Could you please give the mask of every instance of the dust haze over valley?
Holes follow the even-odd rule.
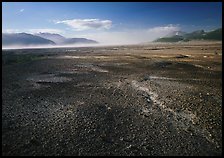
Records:
[[[2,155],[7,156],[222,156],[222,38],[221,3],[212,2],[204,3],[139,3],[135,2],[121,3],[81,3],[45,2],[37,3],[3,2],[2,57]]]
[[[177,33],[183,33],[185,32],[181,31],[179,27],[175,27],[170,25],[163,27],[158,27],[146,30],[137,31],[133,30],[128,32],[113,32],[111,33],[105,32],[86,35],[82,38],[67,38],[58,34],[53,33],[41,32],[35,34],[19,33],[3,33],[3,49],[13,49],[34,48],[52,48],[75,47],[83,47],[106,46],[118,46],[122,45],[153,44],[156,42],[160,42],[161,39],[165,38],[174,39],[178,37],[182,37]],[[217,29],[205,32],[204,30],[200,30],[194,31],[190,33],[185,33],[185,34],[191,37],[191,39],[197,42],[210,41],[218,41],[222,40],[222,28],[217,28]],[[34,42],[26,45],[26,41],[33,40],[29,37],[25,38],[20,38],[16,39],[22,44],[10,42],[6,44],[5,40],[9,41],[13,40],[14,36],[18,36],[23,34],[35,36],[44,39],[49,40],[54,44],[47,44],[49,43],[42,44],[36,43]],[[186,41],[182,40],[177,41],[167,40],[162,43],[172,43],[177,42],[186,43],[190,41],[190,40]],[[211,34],[206,40],[204,36],[206,32],[206,34]],[[8,35],[12,36],[11,39],[6,39]],[[198,31],[201,31],[202,33],[198,35]],[[90,38],[84,38],[88,36]],[[23,44],[23,40],[25,40]],[[82,35],[79,36],[82,37]]]
[[[61,43],[58,45],[46,45],[48,44],[40,45],[35,43],[30,45],[23,44],[17,45],[19,44],[5,45],[3,44],[3,48],[32,48],[39,47],[37,48],[44,47],[42,48],[57,47],[63,47],[67,46],[70,47],[75,46],[73,47],[84,46],[98,46],[119,45],[125,45],[138,44],[147,42],[151,42],[156,39],[167,35],[179,30],[179,27],[168,25],[169,26],[151,28],[146,30],[131,30],[119,31],[109,32],[105,31],[94,33],[90,33],[85,35],[79,34],[81,35],[76,35],[76,37],[80,37],[89,39],[99,42],[96,44],[92,44],[80,43],[66,44],[66,45]],[[44,34],[57,35],[62,36],[59,34],[54,34],[46,32],[41,32],[38,34]],[[7,34],[3,32],[3,41],[4,43],[4,35],[8,35]],[[51,41],[58,40],[54,37],[50,39],[53,40]],[[20,32],[16,32],[15,34],[21,34]],[[13,33],[11,31],[9,34],[13,34]],[[36,34],[32,34],[38,36],[37,32]]]

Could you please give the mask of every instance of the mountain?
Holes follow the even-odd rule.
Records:
[[[50,40],[56,43],[56,44],[60,44],[64,42],[66,39],[66,38],[58,34],[48,33],[38,33],[34,35]]]
[[[185,34],[184,37],[188,39],[193,39],[191,40],[196,39],[203,39],[203,38],[206,34],[207,33],[203,30],[199,30],[195,31],[191,33]]]
[[[203,30],[199,30],[189,33],[185,33],[181,35],[175,35],[167,37],[160,38],[154,41],[155,42],[184,42],[194,40],[208,40],[221,41],[222,39],[222,28],[220,28],[215,30],[207,32],[206,32]]]
[[[155,42],[178,42],[183,40],[185,39],[181,36],[176,35],[171,37],[166,37],[160,38],[154,41]]]
[[[49,40],[53,41],[57,44],[60,45],[64,45],[79,44],[95,44],[99,42],[92,40],[84,38],[66,38],[58,34],[44,33],[37,33],[39,34],[34,34],[43,38],[45,38]]]
[[[73,44],[80,43],[91,44],[95,44],[99,42],[92,40],[84,38],[68,38],[62,43],[65,44]]]
[[[41,37],[30,34],[24,33],[3,33],[2,36],[2,45],[5,46],[19,45],[23,46],[32,45],[55,45],[55,42],[52,41]]]
[[[31,46],[50,45],[63,45],[82,44],[95,44],[99,42],[92,40],[84,38],[66,38],[58,34],[44,33],[31,34],[25,33],[3,33],[2,36],[2,45],[5,46]]]
[[[186,34],[186,32],[180,31],[174,31],[170,33],[165,36],[166,37],[178,36],[182,36]]]
[[[205,34],[203,38],[206,40],[218,40],[222,41],[222,28],[218,28],[220,29],[217,29],[213,31],[208,32]]]

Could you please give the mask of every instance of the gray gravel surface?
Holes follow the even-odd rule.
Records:
[[[2,69],[2,155],[30,155],[34,156],[47,155],[60,155],[64,156],[69,155],[75,156],[80,155],[110,155],[123,156],[127,155],[140,156],[152,155],[161,156],[182,155],[209,156],[222,155],[222,131],[221,127],[222,121],[222,81],[221,77],[222,71],[218,69],[221,65],[220,57],[215,61],[204,61],[201,45],[195,54],[195,58],[174,58],[180,54],[182,47],[168,49],[178,53],[168,58],[156,57],[152,55],[154,50],[145,46],[139,47],[133,47],[100,48],[87,48],[20,50],[3,51],[3,59],[10,59],[12,54],[21,57],[27,54],[31,54],[36,57],[19,63],[15,60],[3,62]],[[159,55],[164,55],[165,47],[161,51],[155,51]],[[183,50],[187,54],[192,51],[190,47]],[[211,52],[217,47],[220,51],[220,46],[211,47]],[[211,65],[213,69],[209,69],[204,64]],[[198,62],[197,58],[203,58],[203,62]],[[197,54],[202,54],[202,57],[196,57]],[[202,67],[194,66],[201,63]],[[76,56],[69,59],[68,56]]]

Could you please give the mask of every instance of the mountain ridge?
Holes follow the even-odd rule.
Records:
[[[4,46],[19,45],[55,45],[55,42],[52,41],[41,37],[26,33],[3,33],[2,36],[2,43]]]
[[[222,41],[222,28],[220,28],[210,31],[206,32],[203,30],[198,30],[188,33],[187,33],[180,35],[166,36],[155,40],[152,42],[187,42],[193,40],[209,40],[218,41]]]
[[[45,33],[40,33],[35,35],[54,41],[55,43],[60,45],[60,44],[64,45],[69,44],[74,44],[81,43],[90,44],[94,43],[95,44],[99,42],[90,39],[84,38],[67,38],[59,34]]]
[[[18,46],[16,45],[23,46],[33,46],[44,45],[57,46],[64,45],[83,44],[96,44],[99,42],[90,39],[82,38],[66,38],[63,36],[59,34],[45,33],[41,33],[31,34],[23,32],[21,33],[3,33],[2,36],[2,45],[5,46]]]

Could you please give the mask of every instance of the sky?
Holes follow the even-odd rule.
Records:
[[[43,32],[58,33],[66,37],[80,37],[92,39],[104,44],[131,44],[145,42],[149,42],[157,38],[162,37],[174,31],[182,31],[189,32],[201,29],[208,31],[222,27],[222,2],[2,2],[2,32],[7,33],[21,32],[34,33]]]

